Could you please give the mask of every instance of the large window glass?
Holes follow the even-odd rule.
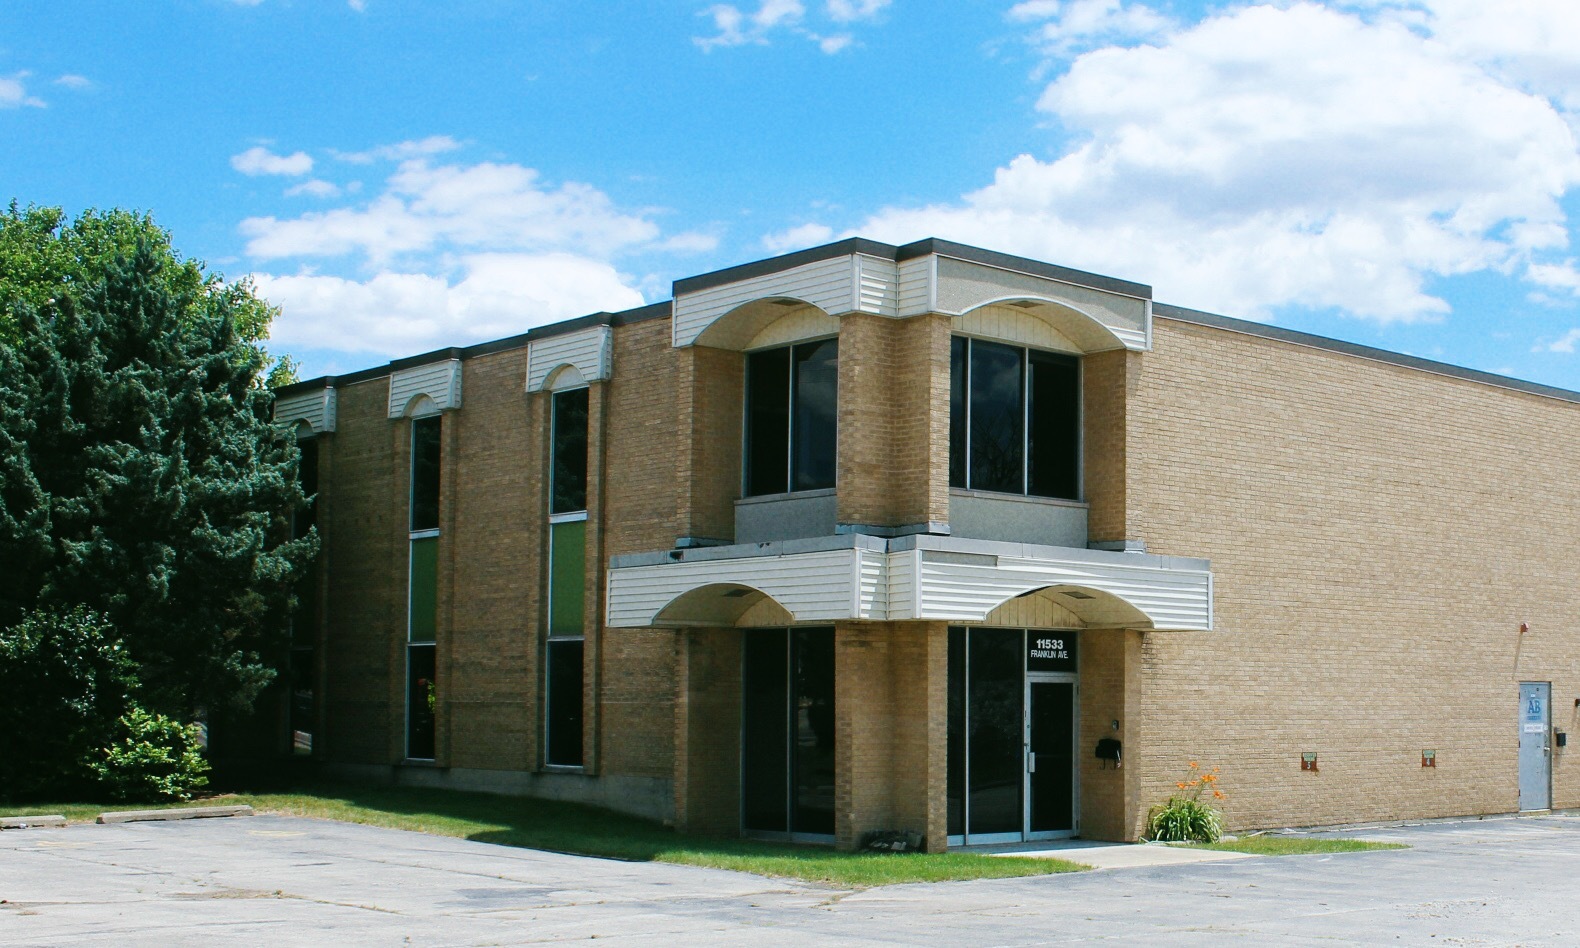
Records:
[[[581,511],[587,508],[588,438],[588,418],[589,390],[583,388],[555,393],[553,397],[551,514]]]
[[[742,826],[748,833],[832,836],[835,830],[835,747],[834,630],[826,629],[750,630],[742,636]]]
[[[545,648],[544,759],[549,766],[584,766],[583,738],[586,571],[586,515],[588,488],[588,388],[556,392],[552,398],[548,611],[548,641]]]
[[[406,757],[413,759],[431,759],[435,757],[436,683],[436,641],[438,601],[441,445],[441,416],[430,416],[412,421],[408,601],[406,739]]]
[[[752,496],[834,487],[835,474],[837,410],[838,340],[833,338],[751,353],[747,358],[746,379],[745,494]]]
[[[412,432],[410,529],[414,531],[438,529],[439,525],[440,476],[441,458],[441,419],[438,415],[413,420]]]
[[[952,341],[951,361],[950,480],[952,487],[1078,500],[1080,489],[1080,379],[1078,359],[1072,356],[956,336]]]

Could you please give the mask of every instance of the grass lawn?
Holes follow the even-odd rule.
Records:
[[[189,805],[249,804],[260,812],[330,819],[520,847],[637,861],[654,861],[733,870],[850,887],[865,887],[901,883],[1016,877],[1074,871],[1088,867],[1057,859],[1002,857],[965,853],[923,854],[864,854],[837,852],[827,847],[781,844],[680,834],[653,822],[577,804],[527,798],[411,788],[324,784],[299,793],[229,794],[196,801]],[[73,821],[91,821],[102,811],[138,808],[128,804],[63,804],[0,808],[7,814],[57,813]]]
[[[1351,839],[1327,839],[1281,836],[1256,835],[1244,837],[1231,841],[1208,844],[1195,844],[1193,848],[1273,856],[1286,855],[1345,853],[1369,851],[1408,849],[1408,845]]]

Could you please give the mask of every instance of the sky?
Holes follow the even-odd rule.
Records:
[[[182,251],[231,279],[249,278],[280,309],[269,347],[299,359],[303,377],[351,371],[437,348],[504,337],[547,322],[669,299],[672,280],[854,235],[898,243],[934,236],[1151,285],[1158,300],[1580,390],[1580,7],[1572,0],[1341,0],[1218,4],[1169,0],[775,0],[646,2],[342,0],[9,0],[0,7],[0,199],[80,210],[116,206],[150,211]]]

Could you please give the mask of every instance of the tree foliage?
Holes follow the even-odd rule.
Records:
[[[173,295],[193,299],[196,309],[223,309],[232,316],[238,336],[261,351],[277,309],[256,295],[250,279],[227,283],[220,275],[206,272],[202,261],[182,258],[172,245],[170,233],[156,224],[149,214],[119,209],[101,211],[90,209],[68,223],[62,208],[32,206],[22,209],[14,200],[0,220],[0,343],[17,341],[18,325],[11,309],[20,302],[40,311],[66,297],[78,299],[104,275],[117,258],[129,257],[143,244],[161,263],[160,276]],[[287,357],[274,362],[267,381],[275,386],[296,380],[294,363]]]
[[[293,440],[270,425],[271,394],[261,379],[268,358],[255,343],[267,328],[268,307],[243,288],[220,284],[171,252],[167,235],[134,214],[85,215],[66,230],[53,225],[36,208],[20,214],[12,207],[4,252],[26,260],[19,271],[6,259],[9,340],[0,344],[0,564],[0,628],[17,623],[33,608],[62,610],[83,603],[110,621],[139,671],[142,699],[150,710],[188,721],[196,707],[247,706],[268,681],[287,632],[292,588],[314,552],[315,536],[291,541],[287,518],[306,504],[297,482],[298,452]],[[130,248],[123,244],[129,226],[137,235]]]
[[[0,794],[12,798],[24,798],[46,792],[78,793],[97,780],[92,766],[100,749],[113,737],[117,721],[128,709],[136,668],[104,619],[80,607],[65,612],[43,611],[29,614],[9,628],[0,628],[0,730],[7,747],[0,755]]]

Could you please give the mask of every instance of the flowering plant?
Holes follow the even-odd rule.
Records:
[[[1225,795],[1218,787],[1219,767],[1203,772],[1197,761],[1191,761],[1186,779],[1176,782],[1177,793],[1171,795],[1166,802],[1149,813],[1146,836],[1150,839],[1162,841],[1181,841],[1214,842],[1222,835],[1222,814],[1200,798],[1209,791],[1215,801],[1225,799]]]

